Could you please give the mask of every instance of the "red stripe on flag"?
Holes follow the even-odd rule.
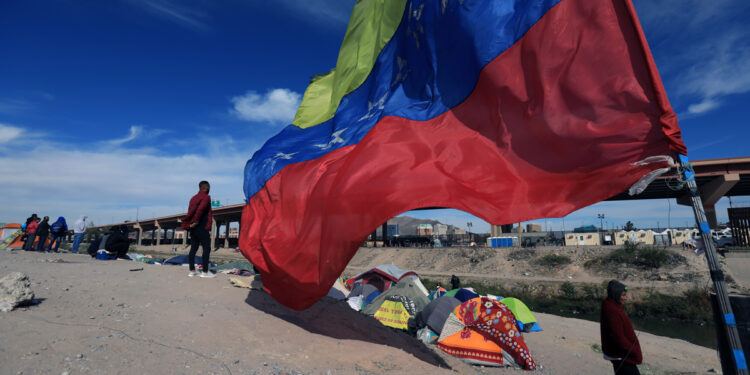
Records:
[[[390,117],[382,119],[359,144],[334,151],[319,159],[286,166],[250,199],[243,213],[240,246],[244,255],[261,271],[265,289],[281,303],[295,309],[305,309],[325,295],[367,236],[387,219],[411,209],[436,206],[457,208],[499,225],[545,217],[559,217],[622,192],[658,165],[636,166],[631,163],[684,148],[678,132],[665,135],[666,124],[679,129],[659,82],[652,79],[652,61],[644,51],[638,28],[633,23],[626,3],[619,1],[565,0],[551,10],[517,43],[483,69],[474,92],[462,104],[436,118],[422,122]]]

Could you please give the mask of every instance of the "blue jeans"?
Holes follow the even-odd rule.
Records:
[[[47,238],[48,236],[49,235],[46,234],[38,236],[38,240],[36,248],[37,251],[44,251],[45,245],[44,247]]]
[[[71,252],[73,253],[77,253],[79,248],[79,246],[83,239],[84,235],[84,233],[75,233],[74,236],[74,241],[73,243]]]
[[[54,245],[54,251],[57,252],[61,243],[63,239],[64,234],[57,235],[53,233],[52,233],[50,238],[50,242],[48,248],[47,246],[47,251],[52,250]]]

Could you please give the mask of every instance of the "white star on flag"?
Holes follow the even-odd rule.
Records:
[[[316,144],[313,146],[318,147],[322,150],[326,150],[330,148],[334,145],[338,143],[344,143],[345,141],[344,139],[339,136],[345,131],[349,128],[345,128],[332,133],[331,140],[326,144]]]

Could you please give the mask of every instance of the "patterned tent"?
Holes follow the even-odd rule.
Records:
[[[515,317],[508,307],[493,299],[485,297],[479,297],[465,302],[458,306],[448,318],[439,337],[437,346],[447,353],[473,363],[488,365],[512,365],[514,362],[526,370],[536,370],[536,365],[518,329]],[[495,346],[501,349],[499,354]]]

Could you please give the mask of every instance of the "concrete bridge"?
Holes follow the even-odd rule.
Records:
[[[124,222],[93,227],[102,229],[114,226],[124,225],[128,227],[130,232],[137,232],[136,242],[138,246],[143,246],[144,233],[151,232],[150,241],[151,245],[160,245],[163,243],[181,244],[186,246],[189,233],[180,228],[183,219],[188,213],[182,213],[173,215],[147,219],[141,219],[135,222]],[[226,248],[235,243],[236,239],[230,239],[230,227],[232,223],[238,223],[241,230],[241,215],[244,204],[238,204],[222,207],[212,208],[212,220],[211,239],[212,247],[217,246],[216,239],[220,237],[221,232],[223,231],[223,242],[217,245]]]
[[[715,229],[717,222],[714,204],[723,196],[745,196],[750,195],[750,157],[728,158],[691,161],[702,198],[710,226]],[[138,231],[137,241],[138,245],[142,245],[144,232],[151,232],[151,243],[155,245],[161,245],[162,236],[168,243],[187,243],[187,235],[180,229],[181,219],[186,216],[186,212],[173,215],[148,219],[142,219],[135,222],[125,222],[101,226],[97,228],[109,227],[113,225],[127,225],[131,231]],[[689,195],[685,189],[674,190],[679,183],[676,170],[662,176],[651,183],[644,192],[635,196],[630,196],[627,191],[607,199],[611,201],[653,199],[676,199],[678,204],[691,205]],[[216,238],[220,237],[220,230],[224,230],[224,238],[223,247],[229,247],[230,243],[229,232],[230,224],[237,222],[241,233],[241,215],[244,204],[212,208],[213,220],[211,234],[212,246],[217,246]],[[492,232],[503,233],[500,226],[492,225]],[[382,233],[387,233],[384,223]],[[426,209],[438,209],[442,207],[431,207]]]

